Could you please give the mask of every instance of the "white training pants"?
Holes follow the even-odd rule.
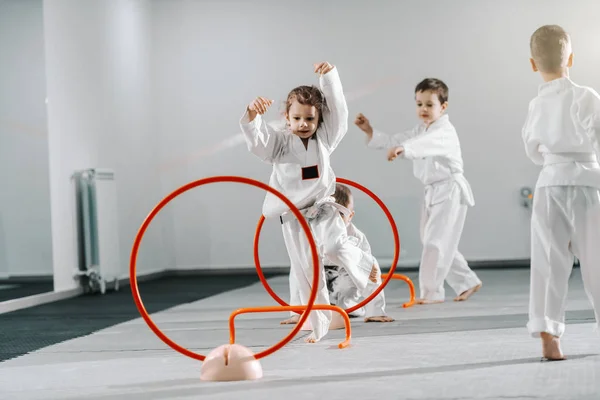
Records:
[[[285,243],[290,259],[291,266],[290,273],[290,295],[291,293],[290,305],[304,305],[308,304],[312,286],[313,278],[313,267],[312,254],[307,237],[298,220],[294,219],[283,224],[282,229]],[[313,328],[313,332],[316,339],[322,338],[328,331],[332,316],[331,311],[322,310],[315,310],[310,313],[308,320]],[[320,274],[318,286],[317,296],[314,304],[329,304],[329,296],[327,288],[325,284],[325,274],[322,263],[319,260],[319,272]]]
[[[600,189],[580,186],[553,186],[536,188],[533,202],[531,226],[531,269],[529,319],[527,326],[530,334],[534,337],[538,337],[542,331],[561,338],[565,330],[565,312],[568,283],[575,257],[579,259],[585,290],[594,310],[598,330],[600,303]]]
[[[444,279],[449,285],[458,295],[482,282],[469,267],[463,255],[458,251],[458,247],[467,213],[467,205],[463,203],[460,188],[456,183],[451,181],[446,184],[454,186],[442,196],[426,196],[421,215],[421,237],[423,248],[419,272],[419,282],[421,298],[429,300],[445,300]]]

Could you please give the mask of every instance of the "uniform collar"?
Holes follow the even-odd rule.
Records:
[[[574,84],[569,77],[564,77],[556,79],[551,81],[541,84],[538,89],[538,95],[544,95],[553,93],[557,93],[573,88]]]
[[[426,127],[425,123],[421,123],[423,127],[428,129],[428,130],[437,126],[444,124],[449,121],[449,115],[446,113],[444,113],[444,114],[431,124],[428,128]]]

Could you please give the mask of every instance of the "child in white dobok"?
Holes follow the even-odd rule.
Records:
[[[327,278],[327,285],[331,304],[336,305],[344,309],[348,309],[358,304],[361,300],[371,295],[381,285],[381,272],[376,258],[372,256],[370,245],[366,237],[352,222],[355,213],[354,208],[354,201],[351,191],[347,186],[337,183],[334,195],[335,201],[338,207],[340,216],[347,228],[347,233],[352,243],[367,254],[373,257],[374,264],[371,271],[357,269],[348,270],[342,266],[334,265],[332,261],[325,258],[323,261]],[[385,313],[385,300],[383,290],[364,307],[349,314],[350,317],[364,317],[365,322],[393,322],[394,320]],[[291,304],[299,304],[299,300],[297,286],[292,277],[290,277],[290,290]],[[281,323],[286,324],[296,324],[300,317],[296,314]]]
[[[283,193],[300,210],[308,221],[319,250],[320,258],[325,257],[346,268],[371,271],[374,263],[372,257],[362,251],[349,240],[343,220],[339,216],[333,196],[335,189],[336,178],[330,164],[330,156],[347,132],[348,124],[348,110],[337,68],[324,61],[315,65],[314,71],[319,74],[320,89],[313,86],[301,86],[294,89],[288,95],[285,115],[287,126],[280,130],[266,124],[261,117],[274,102],[263,97],[258,97],[249,105],[240,122],[249,150],[264,161],[273,165],[269,185]],[[284,239],[291,263],[290,274],[299,294],[299,304],[308,304],[313,278],[313,262],[308,240],[299,222],[284,203],[268,192],[263,205],[263,215],[267,218],[276,218],[281,221]],[[308,319],[313,331],[306,340],[310,342],[317,342],[328,332],[332,317],[331,311],[312,311]],[[315,304],[330,304],[323,267],[320,263],[318,292]]]
[[[429,78],[422,81],[416,86],[415,95],[418,117],[423,121],[409,131],[391,136],[373,129],[368,119],[362,113],[357,116],[355,124],[367,134],[369,148],[388,149],[388,160],[391,161],[398,157],[413,160],[413,174],[425,185],[424,202],[421,212],[421,239],[423,246],[419,271],[420,298],[416,304],[427,304],[443,302],[445,297],[444,279],[456,293],[455,301],[467,300],[471,295],[480,289],[482,282],[469,267],[467,262],[458,249],[468,207],[474,205],[474,198],[469,184],[463,174],[463,163],[458,136],[445,111],[448,104],[448,88],[441,80]]]
[[[348,309],[358,304],[360,300],[369,297],[381,284],[381,271],[377,260],[373,256],[374,266],[368,277],[365,271],[356,271],[365,275],[361,279],[368,278],[367,284],[364,290],[360,290],[356,281],[362,277],[356,277],[354,271],[348,271],[342,267],[333,264],[328,260],[324,260],[331,303],[344,309]],[[340,215],[347,227],[348,236],[354,241],[359,248],[368,254],[372,254],[370,245],[364,233],[359,230],[352,221],[355,214],[354,207],[354,200],[350,189],[345,185],[337,184],[334,196],[336,202],[340,206]],[[385,313],[385,300],[383,290],[362,308],[356,310],[353,314],[364,317],[365,322],[393,322],[394,320]]]
[[[531,64],[534,72],[539,72],[544,82],[539,87],[537,96],[530,102],[527,118],[522,131],[526,154],[536,164],[542,166],[536,185],[533,202],[531,226],[531,267],[529,321],[527,325],[530,334],[534,337],[541,337],[543,356],[551,360],[564,359],[559,340],[565,330],[565,311],[568,282],[576,256],[579,260],[585,289],[595,311],[596,325],[598,329],[600,304],[600,166],[598,162],[600,131],[600,96],[593,89],[575,84],[568,76],[573,60],[570,37],[561,26],[545,25],[536,30],[530,38]]]

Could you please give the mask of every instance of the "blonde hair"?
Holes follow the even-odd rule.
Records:
[[[568,60],[571,53],[571,42],[569,34],[561,27],[557,25],[546,25],[537,29],[532,35],[530,41],[530,47],[531,55],[539,71],[549,73],[555,72],[567,66]]]

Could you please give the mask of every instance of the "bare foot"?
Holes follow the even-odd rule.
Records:
[[[305,338],[305,342],[308,343],[315,343],[319,341],[319,340],[315,338],[314,332],[309,335],[309,336]]]
[[[482,286],[482,284],[479,284],[465,291],[455,298],[454,301],[464,301],[468,299],[469,297],[479,290]]]
[[[375,316],[371,317],[368,317],[364,319],[364,322],[393,322],[394,320],[393,318],[386,316]]]
[[[300,316],[299,315],[295,315],[287,319],[280,322],[280,324],[284,324],[282,325],[289,324],[297,324],[300,318]]]
[[[445,301],[443,300],[435,300],[421,299],[421,298],[415,300],[415,304],[420,305],[437,304],[442,303]]]
[[[563,360],[566,359],[561,350],[560,345],[560,339],[546,332],[542,332],[540,335],[542,340],[543,352],[543,357],[551,361]]]

